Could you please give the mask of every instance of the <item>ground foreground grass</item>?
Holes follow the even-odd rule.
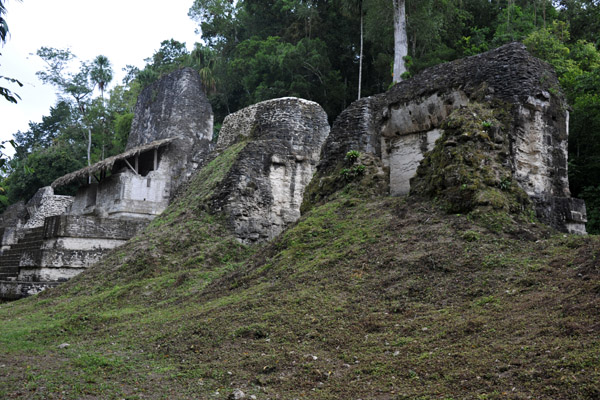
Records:
[[[173,206],[142,235],[113,253],[107,260],[61,287],[18,302],[0,304],[0,399],[226,399],[236,388],[258,399],[590,399],[600,398],[600,301],[600,242],[597,237],[577,237],[554,233],[536,223],[518,221],[503,213],[450,215],[430,203],[392,198],[361,198],[341,193],[334,200],[314,208],[276,241],[259,248],[246,248],[229,236],[221,219],[196,207],[190,198]]]

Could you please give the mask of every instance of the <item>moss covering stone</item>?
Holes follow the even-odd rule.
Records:
[[[387,195],[389,192],[388,173],[387,169],[383,166],[380,159],[372,154],[359,152],[355,150],[348,151],[349,157],[345,157],[336,164],[333,168],[329,168],[326,172],[317,173],[305,190],[300,211],[303,214],[307,212],[314,206],[335,198],[336,193],[342,191],[347,193],[351,191],[360,197],[365,196],[369,197]]]
[[[467,106],[453,111],[443,124],[443,133],[432,151],[426,154],[417,171],[416,175],[411,181],[411,195],[434,198],[450,213],[464,213],[483,207],[515,213],[523,212],[530,204],[527,194],[513,181],[509,160],[509,142],[505,133],[506,127],[502,120],[507,111],[502,107],[495,108],[479,103],[471,103]]]

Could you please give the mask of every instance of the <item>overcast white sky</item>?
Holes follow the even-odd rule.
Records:
[[[120,82],[124,75],[121,69],[128,64],[143,67],[145,58],[150,57],[160,46],[161,41],[172,38],[186,44],[190,51],[194,43],[201,40],[194,32],[197,25],[186,15],[194,0],[25,0],[21,1],[7,0],[5,4],[7,9],[6,20],[9,26],[10,38],[0,50],[0,75],[18,79],[25,85],[21,89],[2,80],[1,85],[12,89],[20,95],[22,100],[15,105],[0,98],[0,140],[10,139],[15,132],[28,130],[28,121],[40,122],[43,115],[48,115],[49,109],[56,101],[55,89],[48,85],[44,85],[37,79],[35,72],[43,69],[44,63],[35,54],[40,47],[69,48],[80,60],[91,60],[102,53],[112,62],[115,78],[110,87]]]

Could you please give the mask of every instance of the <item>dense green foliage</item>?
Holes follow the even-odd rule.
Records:
[[[7,172],[2,182],[3,194],[0,198],[3,206],[20,200],[27,201],[41,187],[51,184],[55,179],[87,165],[89,144],[89,163],[95,162],[112,155],[120,153],[124,149],[130,129],[137,94],[133,94],[131,89],[121,86],[114,87],[109,93],[109,99],[104,99],[104,92],[112,78],[112,68],[108,59],[103,56],[98,56],[91,62],[82,62],[76,72],[70,72],[69,67],[76,58],[69,50],[43,48],[38,51],[38,55],[47,63],[47,68],[37,74],[43,82],[54,85],[60,93],[58,104],[50,108],[49,115],[42,117],[42,122],[30,122],[28,131],[14,133],[15,155],[7,164]],[[59,193],[74,194],[77,184],[58,189]],[[100,96],[93,96],[96,88],[100,91]]]
[[[539,29],[529,34],[524,41],[530,51],[535,55],[549,62],[555,68],[562,88],[570,105],[569,168],[570,187],[573,196],[583,198],[588,204],[588,216],[590,220],[588,231],[592,233],[600,233],[600,209],[598,199],[594,195],[600,187],[600,54],[596,45],[580,38],[574,38],[569,31],[569,21],[555,20],[545,28]]]
[[[238,0],[193,0],[188,15],[197,22],[203,40],[189,52],[184,44],[172,39],[163,41],[142,70],[128,65],[123,85],[114,87],[105,100],[103,91],[110,81],[103,70],[108,60],[98,59],[91,63],[82,63],[80,73],[69,77],[69,82],[46,78],[70,99],[70,114],[62,123],[49,126],[59,115],[52,109],[49,122],[33,123],[29,131],[17,134],[20,146],[31,141],[38,147],[27,145],[27,152],[20,151],[11,165],[13,172],[30,165],[27,153],[42,151],[51,145],[73,144],[71,170],[81,165],[86,135],[92,130],[91,162],[121,150],[128,135],[134,103],[139,92],[163,75],[184,66],[192,67],[200,72],[215,113],[217,128],[227,114],[262,100],[285,96],[297,96],[316,101],[324,107],[331,121],[358,96],[361,26],[364,40],[361,91],[364,97],[385,91],[392,82],[393,44],[393,6],[391,0]],[[569,165],[572,194],[588,200],[590,220],[600,220],[600,209],[595,207],[592,194],[600,191],[600,67],[600,3],[595,0],[497,0],[406,0],[409,55],[406,60],[410,76],[434,64],[479,53],[514,40],[523,41],[535,55],[549,62],[555,67],[571,107]],[[20,192],[5,184],[11,202],[36,190]],[[70,62],[72,55],[56,49],[51,49],[62,65]],[[92,87],[100,88],[102,101],[91,101]],[[41,130],[46,130],[44,142],[36,142]],[[591,232],[597,232],[594,224],[590,224]],[[83,113],[80,100],[86,101]]]
[[[4,16],[6,13],[5,1],[0,0],[0,45],[4,44],[8,37],[9,32],[8,25]],[[0,86],[0,96],[4,98],[5,100],[13,103],[17,103],[17,99],[20,99],[20,97],[9,89],[2,86]],[[0,79],[14,83],[22,87],[23,85],[16,79],[0,75]]]

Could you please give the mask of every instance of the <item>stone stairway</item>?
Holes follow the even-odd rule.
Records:
[[[40,227],[27,230],[24,234],[23,237],[18,240],[17,244],[13,245],[10,249],[4,251],[0,257],[0,281],[17,281],[19,274],[19,265],[22,255],[26,252],[39,251],[42,246],[44,238],[44,227]]]

